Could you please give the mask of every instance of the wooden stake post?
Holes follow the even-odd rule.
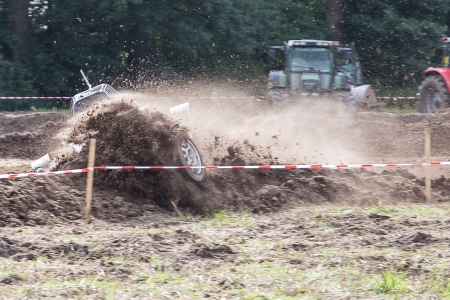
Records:
[[[88,222],[90,215],[92,198],[93,188],[93,183],[94,173],[93,171],[89,171],[87,175],[86,192],[86,203],[85,216],[86,222]],[[88,168],[93,168],[95,165],[95,153],[96,139],[90,139],[89,146]]]
[[[429,128],[425,128],[425,149],[426,163],[430,163],[431,161],[431,157],[430,159],[431,153],[431,129]],[[431,200],[431,170],[430,166],[426,166],[425,182],[425,186],[426,202],[430,202]]]

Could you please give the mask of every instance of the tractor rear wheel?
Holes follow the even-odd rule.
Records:
[[[418,111],[421,113],[436,113],[441,110],[449,107],[450,99],[450,94],[444,81],[441,76],[428,76],[422,83],[420,90],[420,95],[418,99],[419,104],[418,107]]]

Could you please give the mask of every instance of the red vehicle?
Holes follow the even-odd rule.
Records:
[[[450,37],[443,37],[442,40],[444,42],[443,51],[443,58],[442,62],[443,66],[440,68],[429,67],[425,72],[425,77],[419,89],[420,90],[418,111],[422,113],[435,113],[445,108],[450,107]]]

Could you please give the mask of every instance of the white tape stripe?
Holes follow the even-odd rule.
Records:
[[[376,97],[379,99],[395,99],[393,100],[400,99],[415,99],[419,98],[416,96],[412,96],[414,97]]]
[[[0,179],[16,178],[31,177],[49,175],[60,175],[71,174],[88,172],[90,169],[94,172],[94,168],[86,168],[84,169],[67,170],[63,171],[54,171],[38,173],[28,173],[8,174],[2,174],[0,175]]]
[[[198,96],[200,97],[184,97],[187,99],[254,99],[257,97],[251,96],[236,97],[222,96],[200,96],[202,97]],[[168,98],[172,98],[173,97],[159,96],[155,97],[158,98],[164,98],[164,99]]]

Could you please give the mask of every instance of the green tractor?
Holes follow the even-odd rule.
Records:
[[[353,45],[349,47],[342,47],[338,41],[308,40],[291,40],[284,42],[284,46],[273,46],[269,47],[268,55],[269,59],[275,60],[279,51],[284,51],[284,70],[270,71],[268,90],[266,96],[266,102],[271,108],[283,107],[296,100],[306,96],[335,95],[350,105],[373,107],[380,106],[377,100],[377,96],[372,86],[365,84],[360,63]]]

